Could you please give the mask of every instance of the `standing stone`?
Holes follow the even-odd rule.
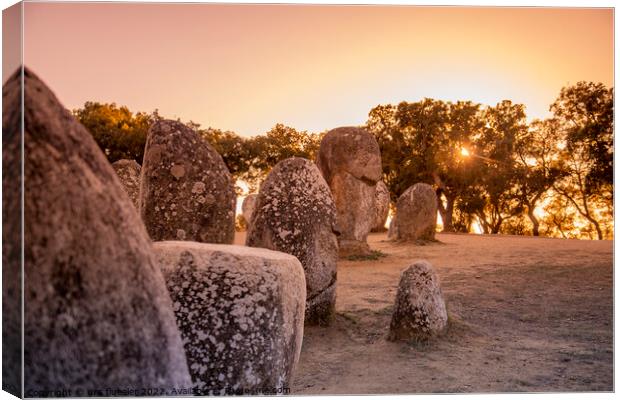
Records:
[[[148,232],[153,241],[170,240],[182,240],[215,243],[232,243],[234,238],[236,198],[233,180],[220,155],[201,137],[193,130],[181,122],[169,120],[160,120],[152,125],[148,134],[142,168],[140,199],[140,211]]]
[[[402,272],[396,298],[394,311],[392,317],[389,336],[389,340],[407,340],[422,341],[441,334],[447,326],[447,313],[440,285],[439,278],[429,262],[421,260],[414,263]]]
[[[140,173],[140,165],[134,160],[121,159],[111,164],[119,178],[127,194],[137,210],[139,209]]]
[[[396,215],[393,215],[391,220],[390,221],[387,234],[387,238],[390,240],[396,240],[397,238],[397,234],[396,232],[397,228],[396,219]]]
[[[423,183],[417,183],[406,190],[399,198],[397,202],[397,209],[394,224],[394,236],[396,240],[409,241],[423,240],[427,241],[431,241],[435,240],[435,235],[437,216],[437,198],[434,190],[430,185]]]
[[[245,198],[242,204],[242,214],[245,220],[248,227],[249,228],[251,221],[252,216],[255,208],[255,201],[256,203],[257,194],[248,194]]]
[[[139,216],[109,163],[91,136],[58,101],[52,92],[30,70],[24,69],[24,78],[24,191],[24,374],[25,393],[32,391],[70,389],[73,396],[87,396],[86,389],[139,390],[146,388],[182,388],[191,385],[181,340],[164,280],[153,254],[150,241]],[[3,87],[3,138],[7,137],[2,157],[12,163],[20,158],[21,74],[16,72]],[[4,205],[10,215],[19,209],[20,197],[16,191]],[[13,216],[5,223],[13,229],[21,225],[18,216]]]
[[[307,295],[305,318],[308,324],[328,325],[333,318],[336,298],[336,290],[338,247],[336,221],[336,211],[329,188],[315,164],[303,158],[289,158],[277,164],[271,171],[262,185],[257,198],[253,219],[246,237],[246,246],[267,248],[293,255],[301,262],[305,272]]]
[[[367,255],[370,251],[367,241],[367,237],[375,221],[375,185],[381,178],[381,159],[379,147],[375,138],[364,129],[353,127],[341,127],[329,131],[322,140],[317,158],[317,165],[331,190],[337,211],[337,221],[341,234],[338,239],[341,256],[360,255]]]
[[[295,257],[279,252],[241,246],[209,244],[176,241],[155,243],[154,248],[163,270],[183,339],[195,395],[248,394],[257,390],[290,387],[294,370],[300,355],[304,327],[305,281],[302,267]]]
[[[375,218],[373,227],[371,232],[386,232],[385,223],[388,216],[390,199],[389,191],[386,185],[383,181],[379,181],[376,186],[375,197]]]

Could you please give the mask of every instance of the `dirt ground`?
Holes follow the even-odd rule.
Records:
[[[301,357],[292,387],[292,394],[379,394],[404,393],[613,391],[613,243],[609,241],[585,241],[527,237],[448,234],[437,234],[438,242],[423,246],[388,242],[384,233],[369,236],[370,247],[388,255],[377,260],[355,261],[341,260],[338,266],[337,317],[331,327],[306,327]],[[425,344],[395,343],[386,340],[400,272],[418,258],[429,260],[438,271],[449,315],[449,326],[446,334]],[[243,234],[237,234],[236,243],[243,244]]]

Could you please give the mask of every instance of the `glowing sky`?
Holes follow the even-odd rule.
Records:
[[[318,132],[339,126],[364,124],[369,110],[378,104],[414,101],[427,97],[449,100],[467,99],[491,105],[505,98],[525,104],[529,117],[543,117],[563,86],[582,80],[597,81],[613,87],[613,9],[465,8],[362,6],[151,4],[98,4],[26,3],[24,15],[24,61],[47,82],[67,108],[76,108],[89,100],[122,104],[137,112],[159,109],[160,114],[248,135],[263,134],[278,122],[303,130]]]

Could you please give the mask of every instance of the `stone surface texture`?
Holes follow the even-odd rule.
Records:
[[[139,210],[140,173],[141,167],[135,160],[122,159],[112,163],[112,166],[119,178],[126,192],[137,210]]]
[[[154,241],[169,240],[182,240],[225,244],[232,243],[234,238],[236,197],[233,180],[220,155],[201,137],[193,130],[181,122],[169,120],[159,120],[151,126],[147,139],[142,167],[140,198],[140,212],[150,236]]]
[[[435,235],[437,219],[437,198],[435,192],[431,186],[425,183],[417,183],[409,188],[400,196],[398,200],[393,232],[390,237],[400,241],[431,241],[435,240]]]
[[[242,205],[242,214],[245,220],[248,227],[249,227],[255,207],[256,200],[258,195],[256,194],[248,194],[244,199]]]
[[[307,294],[305,317],[307,323],[311,324],[328,325],[333,317],[336,298],[336,293],[338,248],[336,220],[336,212],[330,190],[315,164],[303,158],[289,158],[278,163],[271,171],[262,185],[256,203],[255,213],[246,238],[246,246],[261,247],[283,252],[297,257],[303,266],[306,278]]]
[[[390,326],[389,340],[400,340],[423,341],[443,333],[447,325],[447,312],[440,285],[439,279],[431,264],[427,261],[422,260],[414,263],[401,273],[394,309]]]
[[[103,389],[183,388],[191,384],[181,340],[163,277],[155,260],[150,241],[139,216],[111,166],[91,136],[60,103],[40,79],[27,69],[24,73],[25,90],[24,107],[24,178],[26,183],[24,195],[24,383],[27,396],[42,390],[71,389],[75,396],[78,390]],[[21,108],[20,74],[14,74],[3,87],[3,138],[7,138],[2,156],[10,163],[19,157]],[[10,214],[19,209],[19,193],[11,193],[4,205]],[[12,217],[7,223],[13,230],[20,222]]]
[[[195,393],[201,395],[234,394],[244,390],[251,391],[289,387],[300,354],[304,325],[305,281],[302,267],[295,257],[279,252],[242,246],[209,244],[191,242],[169,241],[154,244],[173,302],[177,320],[183,339]]]
[[[367,237],[375,221],[375,185],[381,178],[381,157],[379,147],[374,137],[365,130],[357,127],[341,127],[329,131],[322,139],[317,157],[317,165],[331,190],[337,211],[337,223],[340,230],[339,243],[340,256],[361,255],[366,255],[370,253],[367,241]]]
[[[386,185],[383,181],[379,181],[376,185],[375,198],[375,218],[372,230],[372,232],[386,232],[385,224],[389,213],[390,197],[389,191]]]

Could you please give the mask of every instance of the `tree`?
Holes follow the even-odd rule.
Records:
[[[114,162],[121,159],[132,159],[142,165],[145,142],[150,123],[159,117],[156,110],[150,114],[139,112],[134,114],[125,106],[118,107],[115,103],[105,104],[94,102],[86,102],[82,108],[74,110],[73,114],[92,135],[110,162]]]
[[[559,127],[563,140],[564,148],[560,156],[567,172],[564,177],[553,185],[554,190],[568,200],[581,216],[585,218],[592,226],[598,239],[602,240],[605,236],[604,229],[601,225],[605,214],[613,214],[613,89],[608,89],[602,84],[580,82],[573,86],[563,88],[558,98],[550,108],[559,122]]]

